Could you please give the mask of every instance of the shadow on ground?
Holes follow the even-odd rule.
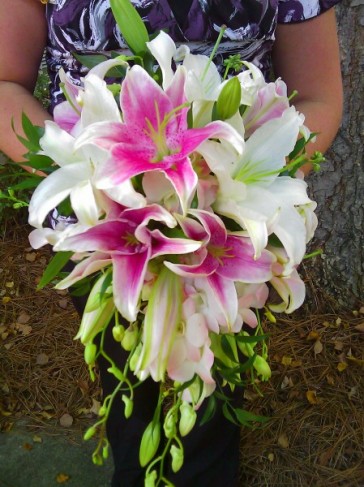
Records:
[[[23,422],[17,422],[9,432],[0,433],[0,487],[49,487],[63,485],[67,487],[110,487],[112,472],[112,462],[109,458],[104,466],[95,466],[91,459],[92,452],[95,446],[92,441],[84,442],[80,432],[76,432],[71,435],[59,434],[52,435],[48,434],[40,435],[29,431]]]

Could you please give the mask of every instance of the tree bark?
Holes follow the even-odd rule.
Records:
[[[363,117],[364,95],[363,85],[364,19],[364,0],[345,0],[336,7],[338,23],[344,90],[344,114],[341,128],[332,147],[326,155],[326,161],[318,174],[310,176],[309,181],[311,195],[318,204],[317,214],[319,219],[319,224],[313,244],[313,248],[323,248],[322,258],[309,261],[305,267],[316,289],[333,298],[338,305],[352,307],[364,302],[364,227],[363,223],[364,207],[364,178],[363,145],[364,121]]]

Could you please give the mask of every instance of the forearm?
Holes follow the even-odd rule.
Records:
[[[49,114],[27,89],[18,84],[5,81],[0,81],[0,151],[4,152],[10,159],[16,162],[20,162],[24,161],[24,156],[26,149],[18,139],[16,134],[23,135],[21,119],[24,112],[34,124],[40,126],[44,125],[44,121],[52,118]],[[14,131],[11,125],[14,125]]]
[[[305,115],[305,124],[312,133],[318,133],[315,142],[307,144],[306,149],[308,155],[311,156],[314,152],[318,151],[324,154],[331,145],[337,133],[340,124],[342,113],[342,108],[341,104],[328,106],[325,102],[301,99],[296,102],[293,98],[292,102],[298,110]],[[305,175],[309,173],[312,167],[309,163],[301,168]]]

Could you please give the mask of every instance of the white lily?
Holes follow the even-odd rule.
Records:
[[[245,229],[250,237],[255,249],[255,254],[258,259],[268,242],[269,235],[275,233],[285,247],[292,266],[301,261],[305,251],[306,235],[305,224],[296,207],[300,205],[306,205],[312,202],[307,195],[307,184],[302,180],[285,177],[279,177],[279,171],[286,166],[286,158],[293,149],[304,120],[304,116],[298,113],[292,106],[284,111],[281,117],[267,122],[257,129],[246,142],[245,149],[242,156],[239,160],[225,159],[222,154],[224,147],[220,144],[210,141],[201,145],[199,150],[219,179],[220,189],[213,209],[221,214],[233,219]]]
[[[84,144],[79,148],[77,137],[60,128],[55,122],[45,121],[45,133],[39,142],[43,150],[60,167],[39,184],[32,197],[29,208],[29,223],[36,228],[41,227],[46,215],[70,195],[73,210],[79,221],[91,226],[96,223],[102,211],[99,202],[101,197],[93,182],[95,169],[107,160],[109,147],[99,147],[89,144]],[[82,93],[82,108],[81,117],[72,133],[82,134],[85,128],[104,120],[106,116],[112,122],[120,122],[121,118],[119,110],[115,101],[105,82],[94,74],[85,79],[85,88]],[[119,187],[105,192],[113,199],[125,205],[133,204],[137,207],[145,206],[145,201],[143,196],[135,192],[130,181],[126,181]]]

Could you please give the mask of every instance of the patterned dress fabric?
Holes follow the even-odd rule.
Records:
[[[192,52],[209,55],[219,34],[220,26],[226,25],[225,37],[218,50],[214,62],[220,66],[224,57],[239,53],[243,59],[255,63],[267,76],[270,66],[270,56],[277,23],[300,22],[314,17],[334,6],[339,0],[176,0],[174,2],[166,0],[131,0],[145,22],[149,33],[155,33],[163,29],[178,43],[189,44]],[[108,0],[48,0],[46,11],[48,26],[47,64],[51,79],[51,93],[52,107],[62,100],[57,73],[61,66],[77,81],[87,72],[74,57],[73,52],[84,53],[107,52],[117,50],[123,52],[127,48],[113,18]],[[187,1],[189,8],[183,7],[183,13],[174,5],[182,1]]]

